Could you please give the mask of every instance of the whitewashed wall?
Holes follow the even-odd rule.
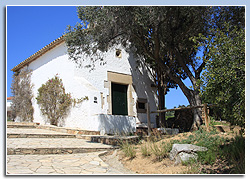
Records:
[[[104,88],[104,81],[107,81],[107,71],[127,74],[132,75],[133,81],[133,85],[136,91],[137,92],[132,94],[135,101],[133,108],[135,115],[134,119],[136,123],[147,123],[146,113],[136,113],[136,102],[137,98],[147,98],[150,102],[151,110],[156,110],[157,98],[151,87],[151,81],[148,77],[148,72],[143,64],[137,69],[138,64],[135,61],[133,55],[124,51],[121,47],[117,47],[103,55],[103,61],[99,60],[94,63],[94,69],[87,68],[85,67],[93,63],[89,58],[83,57],[83,63],[81,68],[68,59],[67,50],[65,43],[62,43],[34,61],[29,65],[29,69],[33,69],[32,78],[32,82],[34,85],[33,91],[36,98],[38,92],[38,88],[49,79],[57,75],[62,79],[66,92],[70,92],[74,98],[79,98],[88,96],[89,100],[82,103],[73,108],[65,121],[61,126],[82,128],[87,130],[98,131],[103,131],[103,120],[99,119],[104,116],[99,114],[107,114],[108,106],[107,97],[110,93],[108,88]],[[42,124],[46,124],[46,120],[41,114],[40,110],[34,97],[33,101],[34,109],[34,122],[39,122]],[[116,48],[122,49],[122,58],[115,57]],[[105,121],[113,122],[113,117],[109,116],[105,116]],[[104,107],[101,106],[101,93],[103,93],[104,101]],[[155,114],[151,114],[151,122],[155,124]],[[136,126],[135,125],[133,120],[129,119],[130,125]],[[97,97],[97,103],[94,103],[94,97]],[[125,125],[123,124],[117,124],[117,126]]]

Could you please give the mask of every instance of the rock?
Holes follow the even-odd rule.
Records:
[[[179,133],[179,129],[175,128],[171,129],[173,128],[157,128],[157,130],[162,132],[162,133],[171,135],[175,135]]]
[[[172,150],[170,152],[170,157],[169,155],[170,160],[175,160],[175,164],[178,164],[182,162],[188,161],[190,159],[197,159],[198,157],[198,155],[196,153],[200,151],[205,151],[209,150],[205,147],[202,147],[190,144],[175,144],[172,146]]]
[[[176,165],[181,163],[184,162],[191,160],[189,159],[193,159],[197,160],[198,156],[196,153],[188,153],[183,152],[179,153],[176,157],[175,163]]]

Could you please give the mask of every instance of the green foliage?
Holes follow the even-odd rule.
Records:
[[[184,144],[182,143],[194,144],[200,146],[207,147],[209,151],[199,152],[198,153],[198,162],[202,164],[207,164],[212,165],[217,161],[215,160],[220,159],[229,162],[229,165],[232,166],[232,172],[229,173],[238,173],[243,174],[245,171],[245,138],[241,136],[236,136],[236,138],[230,140],[230,139],[218,136],[215,131],[210,132],[202,131],[204,130],[200,130],[195,132],[195,135],[190,135],[188,138],[181,141],[176,141],[171,143],[177,143]]]
[[[173,118],[175,113],[174,111],[169,111],[165,113],[165,119],[167,120],[169,118]]]
[[[203,164],[208,164],[213,165],[215,162],[217,158],[217,152],[210,149],[208,151],[204,152],[198,152],[198,160]]]
[[[165,61],[174,68],[175,73],[186,76],[181,66],[176,61],[176,64],[169,61],[175,61],[175,59],[170,60],[169,58],[173,58],[174,49],[178,47],[184,56],[191,58],[192,54],[188,50],[192,49],[193,42],[188,38],[205,31],[206,27],[205,17],[208,15],[209,8],[205,7],[190,7],[152,6],[106,6],[104,7],[100,6],[88,7],[78,7],[77,12],[82,23],[78,24],[74,27],[69,26],[66,36],[66,40],[70,56],[75,61],[80,53],[85,53],[96,56],[97,50],[104,52],[115,45],[120,44],[127,48],[135,47],[134,52],[139,56],[143,56],[149,64],[153,67],[159,63],[153,55],[160,56],[161,61]],[[83,30],[87,25],[89,25],[87,29]],[[158,54],[155,50],[159,51]]]
[[[220,157],[221,153],[221,149],[220,146],[223,145],[223,144],[227,140],[221,137],[217,136],[215,131],[208,132],[201,129],[197,131],[196,130],[195,135],[191,135],[186,138],[187,139],[179,140],[175,140],[171,141],[171,144],[193,144],[204,147],[208,148],[208,151],[200,152],[198,152],[198,161],[202,164],[209,164],[213,165],[215,163],[216,159]]]
[[[63,120],[67,115],[71,107],[76,105],[76,104],[88,99],[88,97],[77,99],[72,98],[70,93],[66,93],[61,79],[56,75],[54,78],[50,79],[38,89],[38,91],[37,102],[43,115],[47,117],[47,118],[50,122],[51,125],[58,125],[59,123],[63,123]]]
[[[33,116],[34,110],[32,104],[32,100],[33,96],[32,89],[33,86],[31,82],[31,71],[27,69],[24,69],[19,72],[15,72],[13,76],[13,78],[11,86],[11,91],[13,95],[11,107],[12,111],[11,113],[12,119],[16,118],[22,122],[26,121],[28,122],[32,122],[33,120]]]
[[[231,25],[227,24],[223,27],[227,28],[222,31],[218,29],[214,30],[215,36],[206,38],[208,43],[206,45],[209,50],[207,54],[208,59],[206,65],[206,70],[203,74],[203,79],[202,96],[205,102],[216,104],[219,106],[214,110],[216,114],[219,113],[222,118],[228,121],[233,125],[238,125],[244,128],[245,122],[245,29],[243,28],[240,29],[234,26],[234,29],[230,29]]]
[[[231,140],[231,142],[223,147],[223,151],[222,155],[224,158],[225,159],[229,160],[230,165],[234,165],[233,166],[231,173],[234,174],[245,174],[245,137],[241,136],[236,136],[235,138]]]

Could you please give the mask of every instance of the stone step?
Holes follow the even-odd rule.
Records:
[[[76,135],[76,134],[93,135],[100,135],[100,132],[98,131],[94,131],[86,130],[78,128],[66,127],[60,127],[52,125],[40,125],[40,123],[24,122],[7,122],[7,128],[12,128],[29,129],[43,129],[53,131],[60,133],[64,133]]]
[[[28,129],[32,129],[36,128],[36,125],[32,125],[18,124],[7,124],[7,128],[17,128]]]
[[[28,134],[12,133],[7,133],[7,138],[76,138],[76,135],[70,134]]]
[[[17,128],[7,128],[7,138],[76,138],[76,135],[65,133],[57,132],[49,130],[44,129],[40,129],[34,128],[36,129]]]
[[[127,142],[135,143],[139,141],[139,136],[111,136],[105,135],[107,136],[91,135],[77,135],[77,138],[83,139],[93,142],[105,144],[110,145],[117,146],[121,145],[124,141],[129,141]]]
[[[27,128],[25,129],[36,128],[38,126],[39,126],[40,123],[26,122],[7,122],[7,128]]]
[[[72,134],[77,135],[75,134],[91,135],[100,135],[100,132],[98,131],[93,131],[85,130],[77,128],[63,127],[59,127],[51,125],[40,125],[36,127],[38,128],[36,129],[42,129],[54,131],[64,133]]]
[[[101,148],[103,147],[95,148],[90,148],[92,147],[86,148],[75,148],[71,147],[73,148],[7,148],[7,155],[38,155],[55,154],[71,154],[82,153],[86,153],[102,151],[107,151],[117,149],[117,147],[111,147]]]
[[[7,138],[7,154],[9,155],[20,154],[62,154],[83,153],[94,152],[98,151],[111,150],[118,148],[115,146],[98,143],[95,143],[87,140],[75,138]]]

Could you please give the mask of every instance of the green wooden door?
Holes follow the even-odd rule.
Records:
[[[128,115],[127,97],[127,85],[124,85],[112,83],[112,114],[115,115]]]

